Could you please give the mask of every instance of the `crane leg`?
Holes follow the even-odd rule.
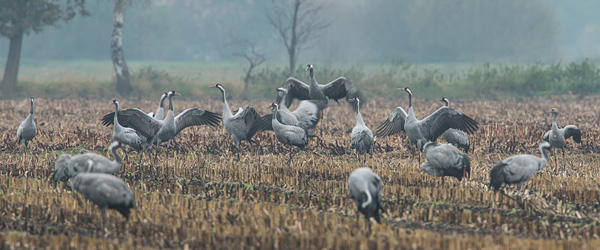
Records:
[[[290,162],[293,157],[299,150],[298,151],[294,151],[293,149],[294,148],[290,149],[290,157],[286,163],[290,163]]]
[[[563,167],[566,172],[566,162],[565,155],[565,151],[564,146],[562,149],[561,147],[563,159]]]
[[[553,153],[555,161],[555,173],[557,173],[559,168],[559,166],[557,162],[556,152],[556,148],[553,147]]]
[[[101,209],[102,213],[102,229],[103,235],[105,238],[106,234],[106,209],[104,208]]]

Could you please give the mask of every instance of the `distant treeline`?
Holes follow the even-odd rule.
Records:
[[[474,64],[460,71],[447,72],[431,66],[412,65],[400,61],[378,67],[358,65],[343,66],[321,65],[315,71],[315,77],[320,84],[324,84],[340,76],[344,76],[359,87],[363,95],[367,98],[379,97],[395,99],[406,97],[396,88],[409,86],[419,98],[438,98],[445,96],[450,98],[473,99],[498,99],[510,97],[526,97],[556,95],[600,95],[600,66],[587,60],[581,62],[546,64],[529,64],[525,65],[509,64]],[[198,79],[170,74],[164,70],[152,67],[146,67],[134,73],[132,77],[133,92],[131,98],[139,98],[143,99],[154,98],[158,96],[157,90],[175,89],[179,92],[186,93],[185,98],[214,97],[214,92],[207,91],[206,84],[199,83]],[[88,98],[106,98],[106,96],[118,96],[115,91],[114,83],[87,81],[83,84],[76,82],[35,82],[27,81],[19,83],[19,92],[13,96],[38,96],[53,97],[78,96]],[[227,86],[229,96],[238,99],[274,98],[272,92],[277,86],[281,86],[288,77],[286,68],[269,66],[258,69],[251,79],[248,91],[243,92],[242,72],[239,79],[231,78],[222,83]],[[295,76],[308,84],[308,79],[303,67],[298,67]]]
[[[547,0],[399,0],[395,1],[383,0],[334,0],[328,1],[333,23],[299,58],[304,61],[349,62],[387,62],[395,58],[403,58],[411,63],[430,62],[522,62],[553,61],[560,57],[559,47],[566,46],[560,37],[562,29],[577,26],[577,16],[570,17],[568,22],[558,18],[558,13],[571,13],[568,8],[593,9],[599,5],[591,3],[574,5],[566,2]],[[125,55],[129,60],[181,60],[222,61],[241,60],[231,54],[240,49],[234,41],[246,38],[256,44],[258,50],[264,53],[269,61],[281,62],[286,60],[286,54],[273,28],[269,26],[265,14],[273,4],[270,0],[248,1],[205,1],[184,0],[180,1],[150,1],[150,5],[134,4],[126,10],[123,42]],[[82,59],[107,60],[111,57],[109,48],[112,29],[112,1],[89,1],[86,5],[93,16],[79,17],[59,28],[50,27],[39,34],[33,34],[25,38],[22,57],[36,59]],[[4,38],[0,41],[0,57],[6,56],[8,40]]]

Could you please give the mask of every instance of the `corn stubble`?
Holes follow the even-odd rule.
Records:
[[[140,154],[132,151],[118,175],[128,183],[136,195],[136,206],[128,223],[115,211],[108,212],[108,237],[101,237],[99,208],[88,202],[78,203],[68,185],[49,182],[56,157],[63,153],[75,153],[87,150],[110,156],[107,148],[113,128],[100,126],[100,117],[113,109],[107,101],[37,99],[36,108],[37,136],[27,152],[17,147],[14,133],[19,121],[25,116],[28,103],[19,101],[0,101],[0,216],[0,248],[112,249],[117,248],[200,248],[221,249],[244,248],[264,249],[281,248],[351,248],[374,249],[403,248],[438,248],[455,249],[478,248],[503,249],[509,248],[584,249],[600,249],[600,206],[598,139],[600,135],[598,125],[600,101],[593,98],[573,99],[567,97],[524,101],[474,101],[453,103],[453,107],[481,122],[480,130],[470,138],[475,151],[469,153],[472,160],[472,179],[459,182],[453,179],[442,189],[440,180],[426,174],[414,164],[408,167],[410,153],[405,135],[376,139],[375,152],[365,163],[383,178],[383,205],[387,208],[382,224],[374,225],[370,234],[362,217],[356,222],[355,206],[348,196],[347,179],[350,172],[359,166],[356,156],[350,148],[350,131],[355,123],[355,116],[347,106],[331,105],[315,132],[319,137],[310,141],[305,151],[297,154],[290,164],[286,164],[288,148],[278,142],[273,133],[259,133],[255,138],[260,146],[243,143],[241,161],[237,163],[231,139],[222,128],[196,127],[183,131],[174,141],[168,164],[162,147],[156,164],[145,158],[141,166],[137,164]],[[523,210],[515,201],[487,188],[488,172],[495,162],[513,154],[528,153],[538,155],[537,146],[551,122],[550,108],[568,104],[574,109],[560,117],[561,124],[577,124],[583,131],[583,144],[569,143],[566,159],[569,166],[556,172],[553,160],[520,190],[510,187],[505,190],[511,196],[519,196],[523,203]],[[374,129],[396,105],[405,105],[405,100],[374,100],[366,102],[362,109],[367,126]],[[222,107],[219,101],[176,101],[176,111],[188,107],[198,107],[219,112]],[[434,101],[415,100],[417,116],[423,117],[441,105]],[[123,107],[139,107],[143,110],[153,110],[155,102],[123,100]],[[269,100],[252,102],[254,107],[268,107]],[[266,108],[258,111],[264,114],[269,112]],[[233,102],[232,107],[245,105]]]

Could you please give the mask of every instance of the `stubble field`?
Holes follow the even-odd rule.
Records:
[[[387,211],[380,225],[374,224],[370,233],[362,216],[356,221],[356,207],[348,195],[347,178],[351,171],[361,166],[350,148],[350,132],[356,121],[355,115],[347,105],[331,103],[315,132],[319,137],[311,140],[305,151],[298,154],[286,165],[289,148],[278,142],[272,132],[260,132],[255,137],[259,145],[243,143],[241,160],[237,163],[232,140],[223,128],[201,127],[188,128],[176,137],[167,163],[163,146],[157,162],[146,159],[138,166],[139,153],[131,152],[118,174],[135,192],[136,206],[128,223],[115,211],[108,212],[107,237],[102,237],[100,210],[90,202],[78,203],[65,183],[53,183],[50,179],[56,158],[63,153],[75,154],[85,150],[110,155],[107,149],[112,135],[112,127],[103,127],[99,118],[113,110],[112,99],[100,100],[36,99],[35,114],[38,134],[28,150],[16,147],[16,128],[29,109],[29,100],[0,100],[0,248],[112,249],[116,248],[235,249],[325,249],[387,249],[391,248],[430,249],[509,249],[513,248],[552,249],[600,249],[600,176],[598,151],[600,102],[596,97],[563,97],[501,101],[453,101],[451,106],[479,121],[480,129],[470,137],[475,150],[469,153],[472,163],[471,179],[460,182],[447,177],[445,187],[441,187],[441,180],[426,174],[415,162],[409,167],[410,153],[405,135],[376,139],[375,152],[366,162],[383,180],[383,205]],[[553,107],[560,109],[559,126],[576,123],[582,131],[582,144],[574,144],[570,139],[566,154],[566,167],[556,168],[553,160],[520,190],[510,186],[506,193],[523,201],[523,209],[513,200],[488,188],[489,172],[494,162],[515,154],[527,153],[539,156],[538,145],[552,121],[549,111]],[[366,123],[373,131],[398,104],[407,109],[407,100],[399,90],[397,100],[369,99],[361,109]],[[222,104],[218,99],[201,101],[182,100],[173,98],[176,114],[185,108],[195,107],[221,113]],[[421,100],[415,92],[415,113],[421,119],[443,104],[434,100]],[[246,102],[233,100],[228,104],[234,109],[252,104],[262,115],[269,113],[270,100]],[[121,108],[137,107],[152,112],[158,102],[154,100],[142,101],[120,100]]]

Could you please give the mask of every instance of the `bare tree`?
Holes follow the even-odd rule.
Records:
[[[311,41],[320,35],[331,23],[326,12],[327,8],[323,3],[319,3],[318,0],[287,0],[287,6],[283,6],[274,2],[275,7],[267,16],[270,24],[276,29],[286,48],[289,58],[289,71],[290,77],[294,73],[298,56],[301,50],[307,47]]]
[[[249,67],[246,72],[246,74],[243,80],[245,84],[244,87],[244,93],[246,93],[248,88],[249,82],[253,76],[251,74],[252,70],[264,62],[266,59],[263,54],[257,52],[253,43],[247,40],[241,40],[236,43],[242,43],[246,47],[246,51],[242,51],[234,52],[233,55],[245,58],[249,63]]]
[[[123,54],[122,39],[122,28],[124,24],[123,11],[124,5],[127,4],[127,0],[114,0],[114,24],[111,42],[111,55],[117,79],[116,88],[118,93],[122,95],[127,95],[132,91],[132,87],[130,81],[130,72],[126,62]]]

